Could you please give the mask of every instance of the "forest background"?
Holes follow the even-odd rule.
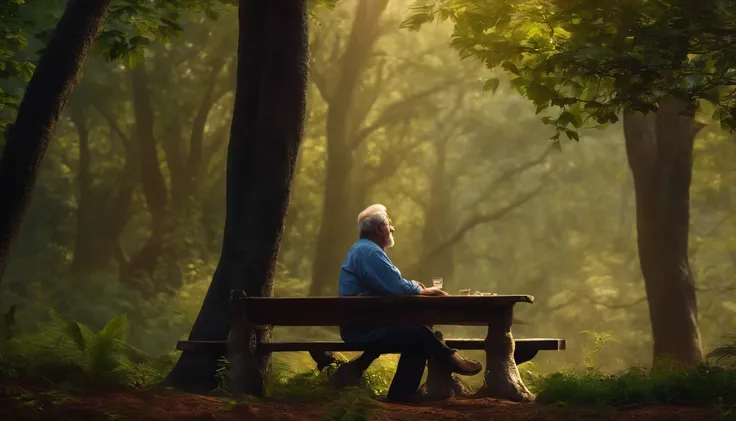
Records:
[[[496,93],[486,93],[488,72],[476,60],[461,60],[447,42],[451,28],[444,24],[427,25],[418,33],[400,29],[409,1],[380,2],[382,7],[360,7],[370,0],[343,1],[333,10],[314,10],[310,30],[311,66],[305,139],[300,152],[275,286],[277,296],[334,295],[340,261],[356,235],[356,212],[375,201],[387,205],[398,232],[390,256],[407,278],[422,280],[441,275],[450,293],[464,287],[504,294],[534,294],[536,303],[518,307],[514,334],[520,337],[566,337],[569,350],[541,355],[534,362],[541,371],[554,371],[586,364],[608,371],[651,363],[652,343],[647,300],[637,254],[634,193],[621,126],[581,131],[579,142],[564,139],[555,147],[548,142],[555,130],[543,124],[533,105],[513,90],[503,73]],[[34,331],[49,321],[49,308],[98,330],[117,314],[128,314],[129,343],[151,354],[171,353],[177,340],[186,336],[198,312],[220,255],[225,209],[225,163],[234,87],[237,16],[226,5],[220,14],[208,7],[181,15],[181,32],[121,61],[104,60],[116,51],[104,50],[88,59],[48,151],[21,234],[0,287],[0,311],[17,305],[16,319],[22,331]],[[707,125],[696,138],[691,201],[690,262],[695,277],[703,347],[707,351],[724,342],[724,336],[736,330],[735,257],[732,165],[736,146],[728,134],[701,118]],[[334,329],[275,329],[276,338],[335,338]],[[41,34],[45,21],[52,28],[62,10],[50,8],[35,21]],[[450,328],[447,335],[483,337],[483,330]],[[2,80],[5,92],[22,93],[22,80]],[[311,363],[306,355],[288,360],[295,369],[306,369]],[[26,50],[30,56],[43,41],[31,39]]]

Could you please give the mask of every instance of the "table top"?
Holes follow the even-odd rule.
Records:
[[[352,324],[369,325],[396,324],[418,324],[475,325],[497,319],[505,309],[513,308],[516,303],[533,303],[534,297],[530,295],[471,295],[467,296],[392,296],[370,297],[243,297],[234,302],[251,322],[281,326],[336,326]]]

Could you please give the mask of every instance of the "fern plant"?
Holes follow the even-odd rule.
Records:
[[[736,344],[736,335],[727,335],[726,338],[730,339],[733,343],[722,345],[710,352],[707,356],[708,359],[715,359],[716,364],[720,364],[725,361],[730,365],[736,365]]]
[[[70,384],[114,387],[118,386],[142,388],[158,383],[173,365],[175,358],[173,353],[154,359],[127,343],[128,324],[126,315],[115,316],[101,329],[96,332],[83,324],[66,318],[54,310],[50,310],[51,321],[44,326],[37,333],[20,335],[0,343],[0,374],[7,372],[9,366],[17,376],[22,376],[30,380],[43,378],[51,381]]]

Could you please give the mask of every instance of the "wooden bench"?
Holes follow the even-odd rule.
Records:
[[[419,296],[391,297],[339,297],[283,298],[248,297],[242,292],[234,291],[230,299],[231,331],[227,341],[178,341],[177,349],[190,352],[226,355],[231,365],[230,383],[233,393],[262,394],[264,373],[259,371],[257,362],[259,358],[274,352],[308,351],[313,355],[320,352],[343,351],[367,351],[366,347],[334,341],[271,342],[269,337],[263,334],[261,326],[329,326],[352,325],[390,325],[405,324],[487,326],[489,330],[485,339],[446,339],[447,346],[460,350],[486,350],[485,383],[477,395],[521,401],[532,400],[533,396],[524,385],[516,365],[531,360],[542,350],[563,350],[567,347],[564,339],[545,338],[541,339],[514,339],[511,333],[514,305],[519,302],[532,303],[534,299],[531,295],[458,296],[435,297]]]

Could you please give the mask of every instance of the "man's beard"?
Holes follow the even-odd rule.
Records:
[[[390,233],[388,238],[387,241],[386,249],[393,247],[395,244],[394,238],[392,233]]]

